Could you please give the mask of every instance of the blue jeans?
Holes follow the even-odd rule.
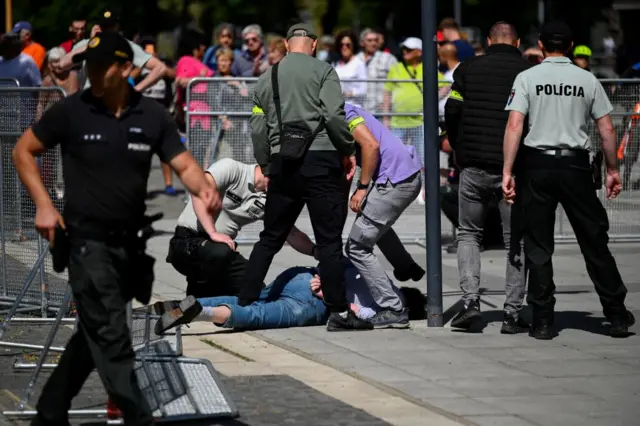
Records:
[[[249,330],[321,325],[327,322],[328,311],[322,300],[313,295],[310,288],[310,281],[313,276],[313,270],[309,268],[296,267],[287,269],[269,285],[262,290],[259,300],[248,306],[242,307],[238,305],[238,298],[234,296],[226,296],[202,298],[196,299],[204,307],[228,306],[232,314],[222,327]]]
[[[419,157],[422,164],[424,157],[424,126],[420,124],[420,126],[408,128],[391,128],[392,133],[402,141],[406,145],[413,145],[416,149],[417,153]]]

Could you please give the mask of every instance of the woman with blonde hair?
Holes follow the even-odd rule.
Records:
[[[284,58],[287,52],[285,41],[284,37],[274,37],[269,40],[267,48],[269,65],[273,65],[277,63]]]

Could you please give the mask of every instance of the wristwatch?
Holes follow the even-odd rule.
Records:
[[[358,180],[357,189],[359,190],[363,190],[368,189],[369,185],[370,184],[364,184],[359,181]]]

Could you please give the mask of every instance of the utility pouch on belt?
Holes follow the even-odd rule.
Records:
[[[59,226],[56,226],[53,246],[50,247],[50,251],[52,258],[53,270],[58,273],[62,273],[68,267],[70,256],[70,243],[68,234],[66,230]]]
[[[598,151],[594,157],[592,161],[591,165],[593,176],[595,189],[598,190],[602,189],[603,184],[602,175],[603,151]]]
[[[325,124],[324,117],[322,117],[320,122],[316,129],[312,131],[304,120],[300,120],[284,123],[282,122],[280,96],[277,76],[279,63],[272,66],[272,72],[271,76],[272,84],[273,96],[279,128],[280,140],[280,150],[279,155],[285,160],[298,160],[304,157],[318,133],[323,129]]]

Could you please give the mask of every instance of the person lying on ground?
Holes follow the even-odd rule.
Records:
[[[160,335],[172,328],[195,321],[210,322],[219,327],[238,330],[252,330],[325,325],[328,317],[328,310],[323,302],[320,277],[318,268],[310,267],[293,267],[284,271],[269,285],[262,290],[259,300],[248,306],[242,307],[237,304],[238,299],[234,296],[226,296],[199,298],[189,296],[181,301],[175,300],[155,303],[154,307],[155,313],[162,316],[155,325],[155,333]],[[351,304],[351,308],[358,317],[365,319],[373,317],[380,308],[376,306],[366,284],[357,270],[352,264],[348,263],[345,272],[347,298]],[[403,323],[393,324],[397,328],[409,328],[409,320],[424,319],[426,298],[418,289],[407,287],[398,288],[394,286],[394,290],[403,301],[409,312],[409,318]]]

